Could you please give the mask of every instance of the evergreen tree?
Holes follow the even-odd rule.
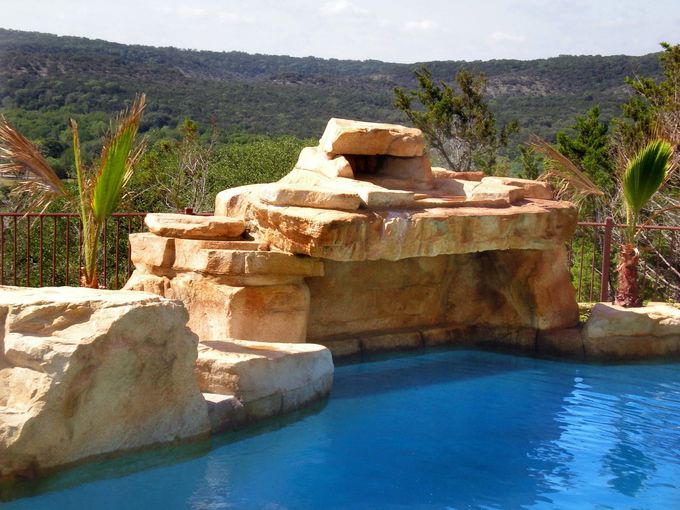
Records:
[[[466,171],[478,168],[491,173],[496,165],[497,151],[502,147],[507,147],[509,136],[518,130],[517,121],[512,121],[505,125],[498,131],[495,118],[485,97],[486,79],[483,74],[473,74],[463,68],[455,76],[455,87],[443,82],[436,85],[428,68],[424,66],[414,72],[418,80],[419,89],[406,92],[401,87],[394,87],[395,106],[404,113],[413,124],[422,131],[431,147],[450,169],[456,171]],[[414,108],[414,102],[420,103],[422,109]]]
[[[613,173],[614,165],[610,154],[609,131],[608,124],[600,120],[600,113],[599,106],[594,106],[583,116],[578,116],[571,128],[575,134],[572,136],[565,132],[557,132],[557,147],[560,152],[583,169],[592,181],[607,194],[613,193],[616,187]]]
[[[643,147],[649,140],[660,134],[666,138],[673,140],[679,139],[680,123],[680,44],[672,45],[665,43],[660,43],[664,50],[660,56],[664,79],[658,82],[654,78],[642,76],[634,78],[627,77],[626,82],[632,89],[633,95],[629,101],[622,105],[622,118],[615,120],[615,132],[617,140],[617,144],[628,158]]]

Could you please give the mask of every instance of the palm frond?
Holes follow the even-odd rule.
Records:
[[[651,142],[635,155],[628,165],[623,175],[623,194],[628,209],[637,216],[650,199],[660,188],[664,182],[670,169],[670,162],[673,152],[671,145],[666,141],[658,139]]]
[[[0,175],[10,175],[16,180],[15,193],[31,192],[31,200],[33,207],[42,208],[55,198],[62,197],[71,198],[64,184],[40,152],[41,151],[17,130],[4,116],[0,115]]]
[[[564,195],[571,193],[575,199],[581,199],[590,196],[604,196],[603,191],[594,183],[589,179],[587,175],[570,160],[537,135],[533,134],[528,144],[533,150],[543,155],[546,161],[546,170],[540,177],[541,180],[547,180],[554,179],[558,182],[557,187],[557,195],[559,199]]]
[[[81,220],[85,225],[86,221],[86,205],[89,201],[88,193],[91,193],[91,188],[87,185],[86,176],[85,177],[81,157],[80,142],[77,123],[72,117],[70,120],[73,141],[74,161],[76,172],[76,177],[78,188],[79,199],[78,203],[80,210]]]
[[[112,126],[110,139],[104,146],[101,154],[99,170],[95,178],[91,201],[91,207],[94,217],[101,222],[110,215],[116,208],[120,199],[124,185],[129,179],[134,165],[141,155],[141,151],[133,147],[144,108],[145,97],[143,94],[136,97],[131,109],[120,114],[114,126]]]

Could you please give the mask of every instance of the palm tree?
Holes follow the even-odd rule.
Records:
[[[671,145],[663,140],[658,139],[649,143],[634,156],[625,169],[622,180],[622,189],[626,214],[626,227],[624,231],[624,242],[620,245],[619,261],[617,266],[618,284],[615,303],[625,307],[641,306],[642,302],[638,289],[638,271],[639,253],[636,242],[640,231],[638,225],[641,211],[653,196],[663,185],[670,171],[670,163],[673,152]]]
[[[621,193],[626,214],[626,226],[620,247],[619,260],[617,267],[618,283],[615,304],[627,307],[640,306],[642,302],[638,287],[638,274],[639,252],[637,245],[637,239],[640,233],[638,225],[642,210],[654,195],[668,180],[671,170],[672,146],[664,140],[657,139],[650,142],[635,154],[626,166],[621,179]],[[529,144],[532,149],[546,157],[546,171],[540,178],[552,178],[558,181],[558,197],[573,199],[577,201],[587,196],[603,197],[604,193],[589,179],[585,173],[566,157],[543,140],[534,135]]]
[[[0,174],[13,174],[18,182],[13,193],[28,194],[31,198],[29,208],[45,208],[53,199],[62,197],[79,213],[83,228],[83,253],[84,265],[81,269],[81,285],[93,288],[98,288],[97,256],[99,240],[103,226],[108,218],[115,210],[136,164],[143,154],[144,143],[134,144],[145,105],[145,94],[136,97],[130,109],[122,111],[111,125],[108,135],[104,142],[98,164],[87,167],[82,164],[77,123],[71,118],[75,170],[78,191],[77,195],[71,193],[36,147],[2,116],[0,116]]]

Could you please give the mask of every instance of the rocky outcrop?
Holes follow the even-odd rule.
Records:
[[[243,234],[200,242],[191,227],[182,232],[156,231],[131,237],[136,270],[126,288],[157,292],[186,302],[191,317],[190,325],[204,342],[226,338],[284,342],[318,341],[346,353],[402,348],[428,344],[429,332],[437,330],[433,341],[459,343],[462,330],[483,342],[486,334],[491,344],[505,344],[522,350],[534,350],[536,332],[577,326],[578,314],[564,247],[576,227],[576,210],[572,204],[554,199],[546,183],[514,178],[488,177],[479,172],[458,173],[431,167],[421,131],[403,126],[331,119],[317,147],[303,148],[294,169],[277,183],[251,185],[222,191],[216,198],[215,217],[244,224]]]
[[[389,260],[513,249],[550,250],[562,246],[573,234],[576,224],[576,209],[570,203],[553,200],[552,193],[546,183],[515,178],[485,177],[479,173],[458,173],[432,167],[424,151],[423,135],[417,130],[401,126],[331,119],[318,147],[304,149],[294,169],[277,183],[248,186],[222,192],[217,195],[215,214],[245,219],[256,238],[282,251],[339,261]]]
[[[65,287],[20,290],[4,288],[0,291],[0,318],[2,325],[0,346],[0,478],[31,474],[89,457],[197,436],[209,432],[207,406],[195,381],[193,371],[197,353],[197,338],[186,326],[188,316],[182,304],[150,294]]]

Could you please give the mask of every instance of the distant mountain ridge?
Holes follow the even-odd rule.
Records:
[[[371,60],[361,61],[262,55],[237,52],[212,52],[118,44],[99,40],[0,29],[0,110],[18,115],[22,112],[65,111],[84,114],[115,111],[138,90],[146,92],[149,100],[144,129],[176,126],[185,116],[204,123],[213,122],[223,131],[270,134],[290,134],[302,137],[317,137],[331,116],[374,120],[404,122],[403,116],[392,106],[394,86],[415,87],[413,72],[420,64],[397,64]],[[501,122],[517,118],[524,134],[533,131],[549,137],[572,122],[575,115],[582,114],[592,105],[601,104],[604,117],[615,115],[628,92],[624,78],[636,75],[660,76],[658,53],[642,56],[562,56],[541,60],[441,61],[425,63],[436,78],[450,81],[462,66],[486,73],[493,108]]]

